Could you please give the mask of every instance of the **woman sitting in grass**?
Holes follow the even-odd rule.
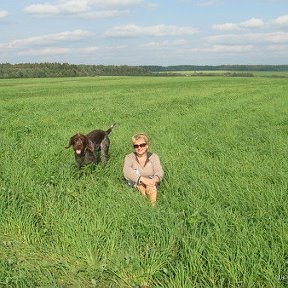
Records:
[[[158,155],[154,153],[148,152],[149,144],[147,135],[143,133],[132,136],[132,143],[134,151],[126,156],[124,162],[123,173],[125,178],[130,186],[134,187],[144,195],[148,197],[153,207],[156,203],[157,195],[157,189],[158,185],[163,178],[164,174]]]

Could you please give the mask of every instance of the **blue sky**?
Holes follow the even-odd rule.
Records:
[[[288,64],[288,0],[175,0],[102,0],[10,0],[0,3],[0,63],[24,63],[55,62],[75,64],[132,65],[210,65],[233,64]]]

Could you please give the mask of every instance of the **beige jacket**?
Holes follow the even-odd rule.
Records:
[[[135,154],[136,153],[131,153],[127,155],[126,156],[124,162],[123,173],[125,178],[131,186],[135,186],[135,185],[139,184],[139,179],[141,176],[146,177],[151,177],[158,176],[160,181],[162,180],[164,176],[164,172],[161,165],[160,160],[157,154],[149,152],[148,153],[148,157],[146,162],[144,168],[141,167],[139,163]]]

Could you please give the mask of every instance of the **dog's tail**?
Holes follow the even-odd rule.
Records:
[[[106,130],[107,135],[109,135],[112,131],[112,130],[116,125],[116,123],[112,124],[108,130]]]

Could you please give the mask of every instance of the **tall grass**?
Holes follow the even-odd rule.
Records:
[[[287,184],[288,84],[285,79],[249,78],[143,77],[98,77],[84,78],[0,80],[1,145],[0,164],[0,286],[9,287],[284,287],[288,284],[288,213]],[[151,149],[160,156],[165,172],[165,179],[161,185],[157,207],[153,208],[142,196],[127,187],[122,176],[123,157],[131,151],[130,140],[132,133],[146,131],[151,138]],[[97,166],[94,172],[85,168],[81,178],[75,168],[72,150],[64,149],[71,135],[79,131],[85,133],[96,128],[106,129],[114,122],[118,123],[111,135],[110,160],[105,168]]]

